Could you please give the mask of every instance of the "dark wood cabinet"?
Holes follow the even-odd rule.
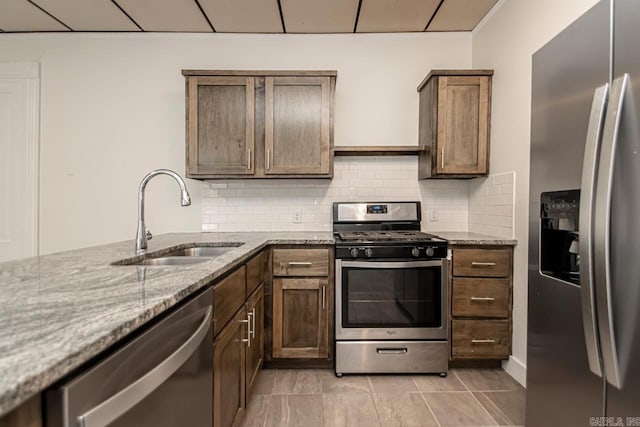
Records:
[[[264,353],[264,292],[262,283],[259,287],[249,299],[246,304],[246,311],[250,329],[248,345],[246,350],[247,354],[246,359],[246,395],[248,399],[252,392],[255,381],[263,363]]]
[[[241,417],[246,405],[245,371],[246,344],[248,337],[248,320],[243,306],[214,340],[214,351],[213,366],[214,372],[213,411],[214,427],[231,427]]]
[[[489,149],[492,70],[433,70],[423,81],[418,88],[419,96],[419,145],[425,148],[419,155],[419,178],[467,178],[487,175],[489,171]]]
[[[264,282],[266,263],[266,257],[263,251],[216,283],[213,289],[214,300],[213,405],[213,413],[214,427],[230,427],[238,424],[246,408],[246,404],[264,359]]]
[[[488,360],[504,360],[509,358],[511,347],[512,315],[512,287],[513,247],[479,246],[461,246],[452,246],[451,278],[450,283],[451,307],[451,361]]]
[[[292,77],[265,77],[265,143],[266,153],[265,174],[309,174],[328,175],[330,171],[330,152],[331,148],[330,127],[330,77],[296,76]]]
[[[336,76],[336,71],[229,71],[183,70],[186,80],[187,106],[187,177],[199,179],[226,178],[270,178],[289,177],[330,178],[333,173],[333,100]]]
[[[255,172],[252,157],[254,153],[255,87],[253,77],[231,76],[193,76],[188,80],[187,133],[187,172],[187,176],[218,175],[251,175]]]
[[[273,281],[274,297],[274,328],[273,357],[278,358],[328,358],[328,350],[328,282],[327,278],[278,278]]]
[[[266,359],[269,366],[286,367],[330,367],[333,359],[333,327],[334,287],[333,248],[324,246],[282,246],[271,249],[272,276],[270,281],[269,304],[270,311],[264,316],[268,323],[266,334],[268,338]]]

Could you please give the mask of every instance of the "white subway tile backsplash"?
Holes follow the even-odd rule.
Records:
[[[513,238],[513,206],[515,182],[515,172],[508,172],[489,176],[489,177],[470,181],[469,188],[469,219],[468,223],[469,231],[484,234],[490,234],[498,237]]]
[[[428,231],[470,231],[501,236],[512,235],[512,225],[514,174],[510,173],[496,175],[474,180],[417,180],[417,158],[409,156],[363,157],[335,157],[333,180],[311,179],[248,180],[220,180],[203,182],[202,231],[331,231],[331,208],[334,201],[418,200],[422,202],[423,230]],[[429,209],[438,209],[438,221],[430,221],[428,214]],[[302,212],[301,223],[293,223],[293,213],[297,210]]]

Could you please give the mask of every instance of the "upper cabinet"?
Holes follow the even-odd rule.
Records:
[[[333,173],[333,100],[336,76],[336,71],[220,71],[182,70],[186,80],[187,106],[187,177],[199,179],[230,178],[306,178],[331,178]]]
[[[433,70],[418,87],[419,97],[419,145],[425,148],[419,155],[419,178],[468,178],[487,175],[489,171],[489,152],[491,81],[493,70]]]

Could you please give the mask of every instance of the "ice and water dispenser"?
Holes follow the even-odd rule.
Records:
[[[542,273],[572,283],[579,284],[579,268],[580,264],[579,251],[579,216],[580,190],[569,190],[565,191],[547,192],[541,194],[540,215],[541,234],[540,239],[540,266]]]

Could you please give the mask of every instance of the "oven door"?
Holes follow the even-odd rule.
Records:
[[[336,261],[336,340],[412,340],[447,339],[448,334],[447,319],[447,259],[427,261]]]

